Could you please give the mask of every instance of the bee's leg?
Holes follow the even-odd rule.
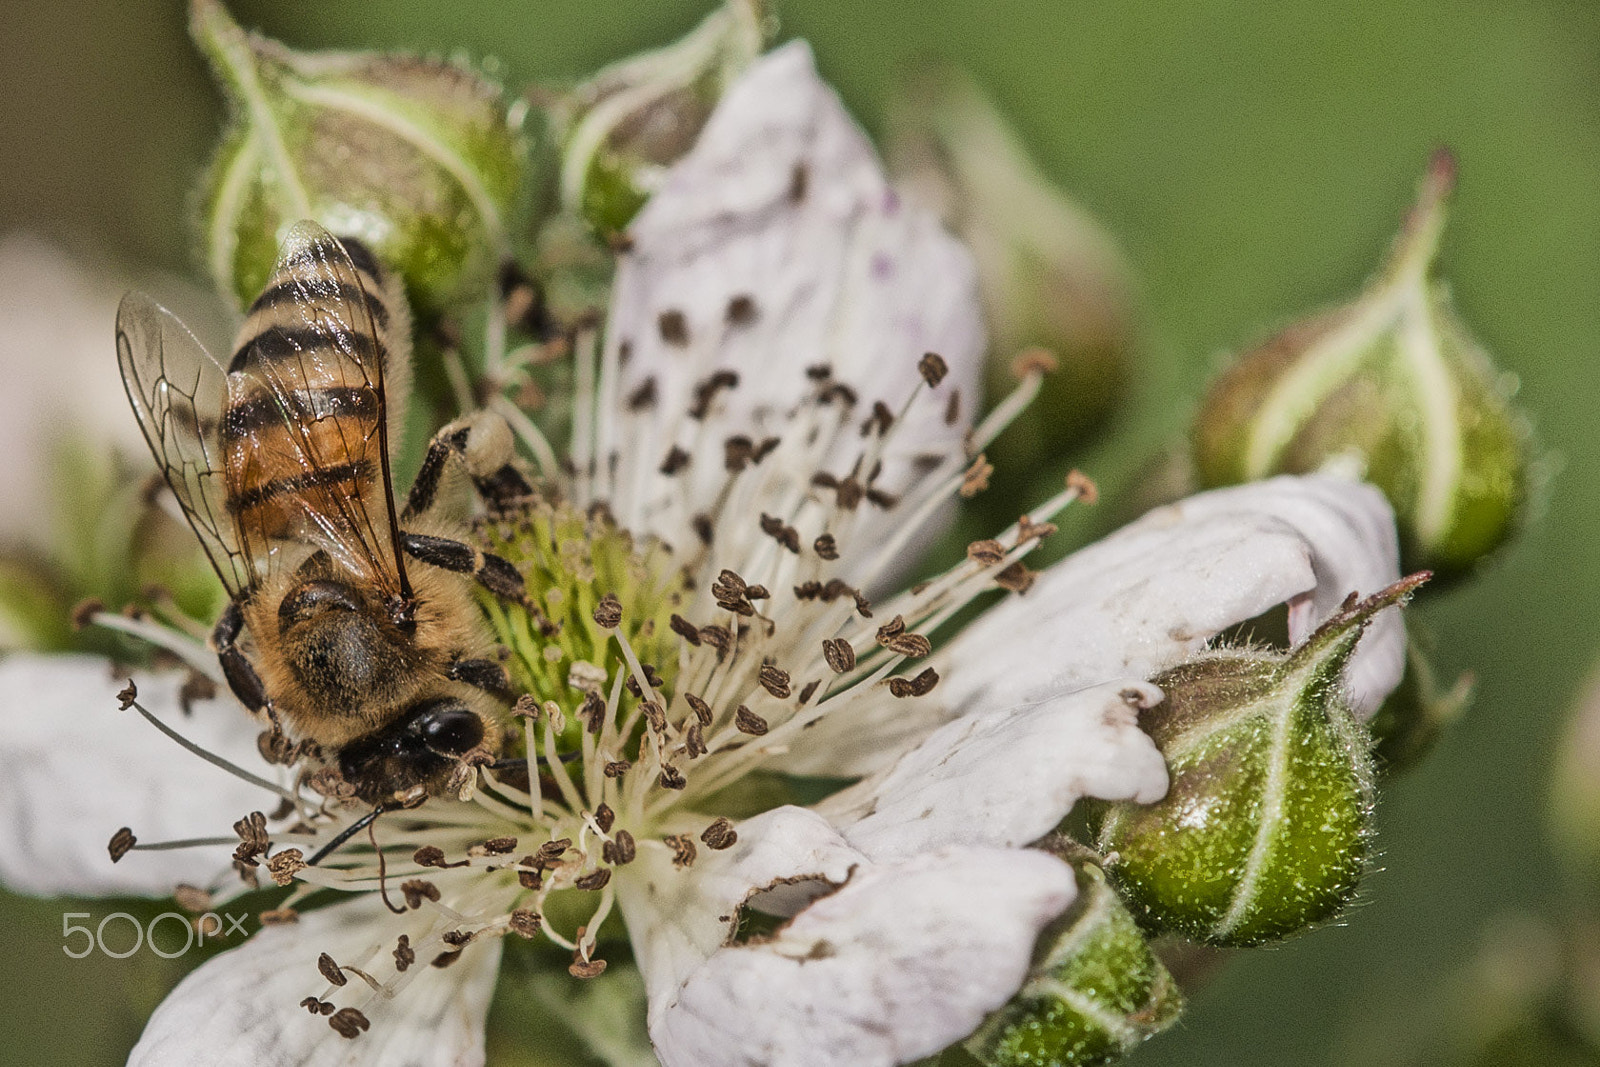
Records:
[[[422,466],[411,488],[402,516],[403,522],[430,511],[439,501],[441,485],[452,463],[462,464],[480,496],[492,510],[504,510],[510,503],[533,494],[532,487],[513,463],[514,445],[510,430],[500,416],[487,412],[475,412],[446,425],[432,437]]]
[[[448,677],[499,697],[509,698],[511,694],[511,684],[508,674],[500,664],[490,659],[457,657],[453,659],[447,672]]]
[[[401,545],[406,554],[422,563],[459,573],[472,575],[483,587],[502,599],[516,603],[525,601],[525,587],[523,578],[513,565],[501,557],[480,550],[463,542],[445,538],[403,531],[401,535]]]
[[[234,695],[254,714],[267,709],[270,715],[270,702],[263,683],[251,662],[236,645],[244,624],[244,618],[238,600],[231,600],[213,631],[212,640],[226,680]]]

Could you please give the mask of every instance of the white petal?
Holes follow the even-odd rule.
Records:
[[[769,940],[723,947],[671,989],[651,988],[651,1034],[665,1067],[739,1065],[786,1067],[838,1064],[866,1067],[904,1063],[929,1055],[966,1036],[1016,991],[1025,976],[1038,932],[1069,906],[1076,893],[1072,870],[1051,855],[1021,850],[950,848],[927,853],[898,864],[858,868],[846,886],[808,906]]]
[[[253,810],[272,811],[279,799],[192,755],[161,734],[133,710],[119,711],[116,693],[127,684],[127,676],[113,676],[110,661],[94,656],[15,653],[0,660],[0,881],[15,891],[39,894],[168,894],[179,881],[203,885],[229,866],[231,846],[128,854],[114,866],[106,848],[113,833],[127,825],[144,842],[228,834],[233,821]],[[191,740],[271,781],[276,779],[257,753],[255,739],[260,729],[231,697],[195,703],[192,717],[181,715],[177,698],[181,675],[138,671],[140,702]]]
[[[861,398],[837,447],[806,458],[801,440],[763,461],[761,499],[746,503],[750,528],[763,509],[792,520],[818,465],[845,475],[864,445],[856,427],[878,399],[897,412],[918,381],[917,361],[928,350],[942,354],[952,373],[899,424],[879,485],[892,493],[904,490],[914,454],[958,450],[967,421],[944,422],[947,397],[959,388],[966,414],[976,406],[983,333],[973,266],[967,252],[930,214],[901,201],[888,185],[869,142],[815,71],[809,49],[797,41],[758,60],[725,95],[690,154],[675,166],[630,228],[631,250],[619,265],[607,334],[608,349],[621,364],[618,385],[603,385],[601,490],[625,525],[683,547],[692,544],[691,516],[711,510],[725,478],[721,445],[731,435],[783,436],[792,410],[814,387],[805,370],[824,363]],[[686,418],[698,385],[721,369],[738,373],[738,388],[723,392],[703,422]],[[857,534],[868,543],[891,527],[891,518],[874,508],[863,508]],[[690,467],[674,479],[657,472],[674,445],[691,455]],[[729,302],[747,296],[754,318],[736,325]],[[652,381],[655,401],[645,406],[630,403]],[[611,493],[604,493],[608,454],[617,464]],[[686,329],[664,330],[663,315]]]
[[[642,848],[635,862],[616,872],[618,894],[641,971],[650,991],[652,1018],[663,1009],[680,983],[724,944],[732,932],[736,910],[753,894],[785,880],[813,882],[822,887],[842,884],[866,858],[849,846],[823,818],[806,809],[781,806],[738,824],[735,846],[720,852],[703,850],[692,868],[679,871],[659,848]]]
[[[242,946],[217,957],[188,975],[155,1011],[128,1060],[129,1067],[151,1067],[248,1064],[266,1067],[354,1067],[368,1064],[389,1067],[468,1067],[484,1063],[484,1025],[502,950],[497,938],[469,946],[457,963],[439,970],[420,960],[412,966],[422,969],[396,997],[363,1006],[371,992],[356,976],[326,998],[341,1006],[356,1006],[369,1018],[371,1029],[350,1040],[331,1030],[325,1017],[311,1015],[298,1003],[307,996],[324,996],[329,986],[316,967],[319,953],[328,952],[338,963],[362,966],[369,958],[388,955],[406,926],[406,917],[391,916],[371,894],[303,915],[297,924],[264,928]],[[362,969],[382,970],[376,963]]]
[[[1365,485],[1327,476],[1287,477],[1201,494],[1158,510],[1043,572],[1031,591],[996,606],[941,653],[945,701],[962,712],[1004,706],[1121,677],[1147,677],[1186,658],[1221,631],[1287,601],[1290,606],[1291,640],[1300,640],[1353,592],[1371,594],[1398,579],[1398,557],[1392,512],[1380,493]],[[1399,681],[1404,661],[1404,629],[1398,612],[1386,611],[1370,626],[1346,674],[1357,712],[1369,716]]]
[[[834,795],[819,806],[852,845],[880,863],[903,859],[946,845],[1021,846],[1049,833],[1083,796],[1151,803],[1165,795],[1168,782],[1164,760],[1152,741],[1137,726],[1137,711],[1161,701],[1161,691],[1145,682],[1108,684],[1027,704],[971,714],[944,725],[886,771]]]

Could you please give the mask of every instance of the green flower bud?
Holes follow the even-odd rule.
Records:
[[[1440,152],[1423,181],[1419,200],[1379,275],[1355,301],[1296,323],[1234,364],[1213,386],[1193,426],[1194,455],[1202,482],[1209,487],[1314,470],[1331,461],[1349,463],[1385,492],[1396,509],[1405,567],[1459,574],[1505,541],[1514,533],[1530,480],[1528,430],[1509,402],[1513,387],[1495,369],[1459,319],[1434,266],[1456,168],[1450,155]]]
[[[192,32],[222,85],[234,114],[206,182],[203,225],[207,258],[220,288],[243,306],[255,298],[271,273],[282,238],[299,219],[314,219],[336,234],[359,237],[402,273],[419,312],[433,315],[463,297],[485,292],[509,252],[509,217],[529,166],[520,105],[508,106],[499,88],[462,65],[410,56],[363,53],[298,53],[240,28],[217,0],[192,0]]]
[[[1029,976],[1014,1000],[990,1016],[963,1047],[987,1067],[1081,1067],[1112,1062],[1177,1019],[1183,1007],[1183,996],[1116,894],[1091,853],[1063,838],[1052,838],[1043,846],[1074,865],[1080,894],[1070,910],[1041,936]]]
[[[899,185],[937,211],[974,253],[991,345],[987,387],[994,396],[1013,389],[1012,356],[1033,347],[1053,353],[1058,368],[1044,380],[1042,401],[1030,407],[989,451],[1002,468],[1027,468],[1059,454],[1060,449],[1100,423],[1121,394],[1134,337],[1132,285],[1128,266],[1116,244],[1102,227],[1043,174],[1012,127],[970,79],[950,67],[929,66],[906,79],[889,111],[886,154],[890,171]]]
[[[1112,876],[1144,928],[1217,945],[1254,945],[1283,938],[1333,917],[1352,898],[1367,861],[1373,803],[1373,768],[1367,736],[1344,704],[1341,674],[1365,626],[1376,612],[1404,600],[1427,576],[1407,578],[1359,604],[1348,605],[1290,653],[1245,649],[1216,650],[1154,678],[1167,699],[1141,715],[1141,725],[1166,755],[1171,781],[1167,796],[1156,805],[1109,805],[1097,836]]]
[[[555,102],[551,109],[552,124],[562,145],[561,200],[566,211],[584,218],[602,237],[620,234],[659,183],[667,167],[688,151],[726,88],[760,53],[767,34],[761,0],[728,0],[693,31],[672,45],[636,55],[607,67]]]

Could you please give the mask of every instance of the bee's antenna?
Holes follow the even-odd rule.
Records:
[[[378,816],[391,809],[380,803],[340,833],[331,841],[316,852],[307,862],[307,866],[315,866],[357,834],[374,823]]]

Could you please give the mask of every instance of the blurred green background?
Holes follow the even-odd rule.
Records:
[[[1475,671],[1477,702],[1421,768],[1386,787],[1380,809],[1380,864],[1345,923],[1275,949],[1243,954],[1196,997],[1184,1021],[1132,1058],[1142,1065],[1358,1063],[1363,1032],[1408,1016],[1426,1026],[1440,981],[1472,957],[1482,930],[1507,909],[1556,909],[1563,877],[1543,838],[1545,782],[1561,722],[1579,683],[1600,651],[1600,492],[1595,361],[1600,349],[1600,7],[1587,0],[1284,0],[1270,5],[1211,0],[782,0],[781,36],[811,39],[824,69],[869,129],[878,121],[896,66],[917,53],[942,53],[968,68],[1008,112],[1051,174],[1120,238],[1141,280],[1145,336],[1134,401],[1110,443],[1067,458],[1113,489],[1182,427],[1219,358],[1305,311],[1352,294],[1388,243],[1433,145],[1455,148],[1463,175],[1443,258],[1463,314],[1503,368],[1516,373],[1542,443],[1562,460],[1539,521],[1481,576],[1413,613],[1438,636],[1441,672]],[[127,262],[198,272],[185,210],[221,118],[219,104],[185,34],[180,2],[6,0],[0,13],[0,234],[22,226]],[[240,2],[230,5],[240,21],[296,46],[393,48],[498,57],[509,84],[575,77],[610,59],[681,34],[709,8],[707,0]],[[60,905],[1,898],[0,1057],[11,1063],[119,1063],[155,998],[149,961],[68,960],[60,953]],[[111,375],[111,322],[106,323],[106,373]]]

